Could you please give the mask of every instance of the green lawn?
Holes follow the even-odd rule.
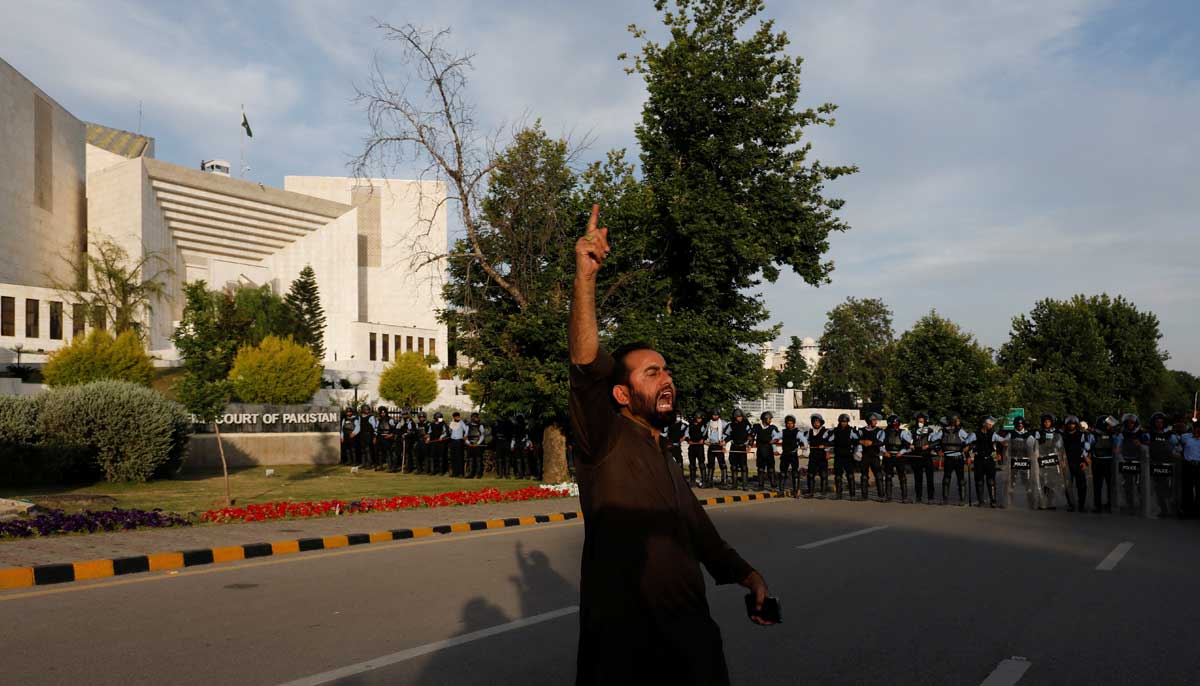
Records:
[[[367,471],[351,474],[348,466],[274,466],[275,476],[265,477],[265,467],[244,468],[230,471],[231,492],[236,505],[284,500],[305,501],[334,499],[351,500],[366,497],[386,497],[404,495],[427,495],[450,491],[471,490],[493,487],[503,490],[512,490],[533,484],[531,480],[501,479],[461,479]],[[21,490],[0,488],[0,497],[25,498],[45,507],[56,507],[71,511],[117,507],[147,509],[159,508],[180,513],[198,512],[223,506],[223,482],[220,471],[194,470],[174,478],[142,484],[109,483],[105,482],[63,487],[37,487]]]

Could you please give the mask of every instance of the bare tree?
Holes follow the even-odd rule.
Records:
[[[52,286],[69,302],[86,305],[88,324],[96,328],[110,327],[115,335],[131,329],[145,339],[144,325],[152,311],[154,301],[163,298],[165,290],[162,278],[173,273],[159,253],[147,252],[134,261],[122,246],[107,238],[101,238],[88,253],[60,257],[69,265],[73,280],[69,284],[51,277]]]

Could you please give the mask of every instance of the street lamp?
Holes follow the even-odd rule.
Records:
[[[358,406],[357,391],[358,387],[364,380],[362,373],[354,370],[349,376],[348,379],[354,390],[354,407],[357,412]]]

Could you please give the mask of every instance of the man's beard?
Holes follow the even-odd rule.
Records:
[[[661,391],[652,396],[645,396],[639,393],[633,393],[631,398],[630,411],[634,416],[642,418],[653,427],[660,429],[665,428],[671,424],[676,414],[674,389],[666,389],[671,395],[670,408],[660,410],[658,403],[663,394]]]

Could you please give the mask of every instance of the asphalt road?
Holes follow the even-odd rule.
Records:
[[[789,499],[711,508],[710,513],[723,535],[763,574],[783,604],[785,623],[764,629],[745,619],[741,587],[710,587],[710,604],[723,632],[733,683],[978,684],[1115,684],[1193,684],[1200,680],[1197,585],[1200,557],[1197,523],[1074,513]],[[0,593],[0,682],[7,684],[506,684],[563,684],[573,682],[581,524],[568,522],[303,554],[183,571]]]

